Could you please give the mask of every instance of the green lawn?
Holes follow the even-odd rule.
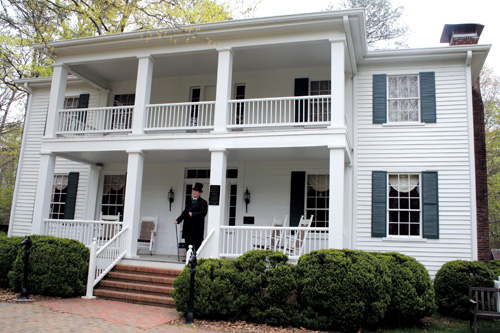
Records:
[[[426,318],[423,327],[399,329],[392,329],[384,330],[381,332],[400,333],[429,331],[427,332],[454,332],[458,333],[467,332],[473,332],[470,328],[468,320],[451,319],[447,317],[443,317],[439,314],[435,314],[430,318]],[[496,333],[500,332],[500,320],[494,320],[478,319],[478,332],[485,333]]]

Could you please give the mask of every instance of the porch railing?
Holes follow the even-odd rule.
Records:
[[[222,257],[235,258],[250,250],[263,249],[268,249],[277,251],[281,251],[288,255],[290,260],[296,260],[303,254],[316,250],[328,248],[328,228],[312,227],[307,228],[301,227],[275,227],[253,226],[221,226],[222,247],[220,255]]]
[[[99,249],[97,251],[97,240],[94,239],[90,247],[90,252],[89,269],[86,294],[85,298],[93,298],[93,289],[102,278],[126,255],[125,244],[125,235],[129,228],[126,226]]]
[[[74,239],[79,241],[89,247],[95,237],[98,247],[102,246],[108,241],[114,237],[118,232],[122,230],[123,222],[98,221],[88,220],[70,220],[46,219],[44,222],[44,234],[57,237]]]
[[[88,108],[84,109],[67,109],[59,111],[59,123],[57,135],[80,134],[97,134],[118,133],[123,132],[127,133],[131,132],[133,111],[135,106],[116,106],[114,107]]]
[[[229,100],[230,112],[228,128],[237,128],[267,126],[285,126],[308,125],[323,125],[331,123],[331,95],[317,95],[315,96],[288,97],[235,100]]]
[[[145,130],[158,130],[203,129],[213,129],[214,125],[214,114],[215,104],[214,100],[209,102],[197,102],[147,105],[146,109],[147,117]]]

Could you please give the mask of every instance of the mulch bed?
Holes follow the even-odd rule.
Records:
[[[20,292],[14,292],[10,289],[6,289],[0,288],[0,302],[13,302],[17,301],[20,296]],[[29,295],[30,300],[34,301],[49,300],[53,300],[62,299],[59,297],[53,297],[37,295]]]

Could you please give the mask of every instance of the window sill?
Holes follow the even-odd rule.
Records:
[[[383,123],[382,126],[385,127],[410,127],[414,126],[416,127],[425,126],[426,123],[418,122],[402,122],[398,123],[394,122],[395,123]]]
[[[427,239],[425,238],[407,237],[383,237],[382,239],[383,241],[400,242],[427,242]]]

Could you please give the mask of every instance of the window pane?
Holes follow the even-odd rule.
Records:
[[[410,212],[410,222],[420,222],[420,212],[418,211],[414,211]]]
[[[400,224],[400,235],[409,235],[409,225],[407,224]]]
[[[410,208],[413,209],[418,209],[421,207],[419,206],[420,202],[419,199],[411,199],[410,202]]]
[[[419,236],[420,234],[420,226],[421,225],[417,224],[412,223],[410,226],[410,235],[415,236]]]
[[[389,222],[398,222],[399,220],[399,213],[396,211],[390,211],[389,214]]]
[[[398,97],[397,86],[397,77],[390,77],[388,78],[389,86],[389,98],[396,98]]]
[[[396,235],[400,234],[398,232],[398,224],[394,223],[390,223],[389,226],[389,235]]]

